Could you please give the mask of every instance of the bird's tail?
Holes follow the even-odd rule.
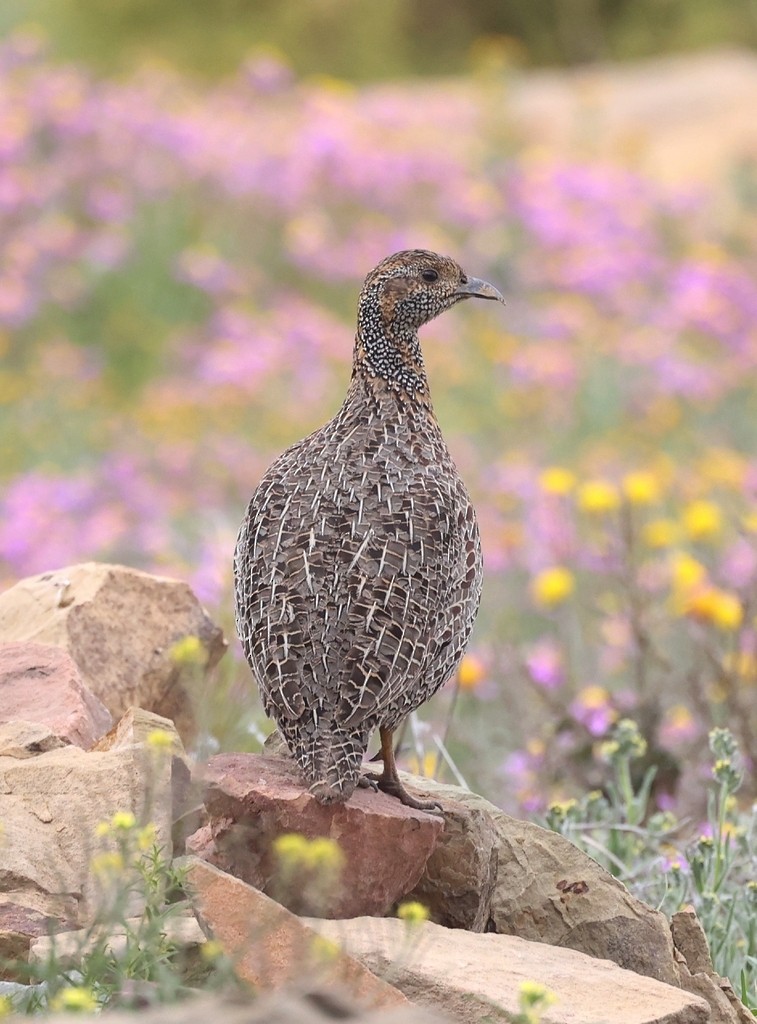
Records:
[[[335,731],[326,736],[315,736],[308,757],[302,765],[310,785],[309,790],[320,804],[344,803],[348,800],[357,786],[360,775],[360,768],[366,744],[366,737],[343,734]]]

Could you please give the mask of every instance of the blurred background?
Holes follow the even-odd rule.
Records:
[[[748,0],[531,0],[529,4],[330,0],[219,0],[210,6],[159,0],[3,0],[0,20],[0,584],[88,559],[111,560],[187,579],[233,637],[231,554],[246,502],[271,458],[337,410],[348,381],[357,291],[367,270],[392,250],[421,246],[447,252],[506,292],[507,309],[463,307],[426,328],[423,339],[437,413],[479,509],[488,575],[480,621],[459,677],[421,711],[405,738],[404,766],[466,783],[509,810],[535,812],[603,785],[614,727],[627,716],[637,720],[647,746],[639,765],[657,764],[653,798],[658,809],[700,809],[707,773],[700,750],[712,725],[731,726],[749,765],[757,753],[757,115],[757,13]],[[268,727],[236,642],[203,706],[203,749],[256,749]]]

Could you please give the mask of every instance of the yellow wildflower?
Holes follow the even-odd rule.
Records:
[[[742,519],[742,524],[745,530],[750,533],[757,533],[757,511],[753,511],[745,515]]]
[[[9,1016],[12,1012],[13,1008],[12,1004],[10,1000],[7,996],[0,996],[0,1018],[5,1016]]]
[[[605,514],[617,509],[620,503],[620,498],[617,488],[611,482],[601,479],[595,479],[586,482],[579,487],[577,497],[578,506],[586,512],[594,514]]]
[[[327,962],[335,960],[339,955],[341,951],[339,946],[336,942],[320,935],[315,935],[310,942],[310,950],[316,959],[322,962]]]
[[[630,503],[638,505],[647,505],[652,504],[659,500],[660,494],[660,485],[654,474],[646,471],[637,471],[627,474],[623,479],[622,484],[623,492]]]
[[[542,984],[536,982],[532,980],[527,980],[522,982],[519,988],[519,995],[522,1001],[525,1001],[529,1005],[540,1003],[545,1006],[553,1004],[556,1000],[556,996]]]
[[[562,603],[575,591],[575,579],[571,571],[564,567],[556,566],[543,570],[534,577],[531,584],[531,593],[536,603],[545,607],[553,607]]]
[[[91,990],[81,986],[71,986],[62,989],[51,1001],[50,1005],[52,1010],[73,1012],[90,1013],[97,1009],[98,1004]]]
[[[671,563],[671,578],[674,589],[680,592],[692,590],[704,582],[707,574],[704,565],[685,552],[676,552],[673,557]]]
[[[110,823],[112,829],[120,831],[128,831],[135,827],[136,821],[134,814],[127,811],[118,811],[113,816]]]
[[[570,470],[557,466],[553,466],[545,469],[541,474],[539,478],[539,484],[542,490],[550,494],[557,496],[564,496],[570,493],[574,488],[576,484],[576,477]]]
[[[317,837],[310,842],[306,859],[309,866],[318,869],[341,869],[344,861],[344,855],[338,843],[334,840],[327,837]]]
[[[590,685],[581,689],[577,696],[576,700],[586,709],[599,709],[605,706],[609,701],[609,692],[603,687],[596,685]]]
[[[274,851],[284,867],[300,866],[309,869],[334,871],[341,869],[344,859],[342,851],[337,842],[327,837],[317,837],[311,840],[298,833],[286,833],[278,836],[273,845]]]
[[[685,603],[684,612],[691,617],[710,623],[723,630],[730,631],[738,629],[743,619],[743,608],[737,596],[715,587],[705,587],[689,595]]]
[[[682,520],[685,531],[693,540],[702,541],[711,540],[719,534],[722,528],[722,514],[720,509],[715,503],[703,499],[689,503],[684,510]]]
[[[210,962],[215,960],[224,954],[224,949],[221,943],[216,940],[206,940],[200,947],[200,954],[203,959]]]
[[[208,653],[201,640],[197,635],[187,635],[174,643],[170,649],[169,653],[172,661],[182,665],[204,665],[207,661]]]
[[[577,807],[577,799],[571,798],[563,801],[555,801],[550,804],[548,809],[553,815],[557,815],[564,818],[573,810]]]
[[[295,863],[300,862],[303,858],[309,841],[302,835],[298,833],[284,833],[276,838],[273,843],[273,848],[276,855],[283,863]]]
[[[425,921],[429,918],[429,910],[425,905],[417,901],[406,901],[399,905],[397,909],[397,917],[412,924],[416,924]]]
[[[155,845],[157,838],[157,830],[154,823],[149,823],[137,831],[137,846],[140,851],[145,852],[149,850]]]
[[[170,750],[174,747],[176,742],[175,737],[172,733],[165,729],[157,728],[150,731],[146,738],[147,745],[152,749],[162,751]]]
[[[667,518],[656,518],[643,525],[642,537],[647,546],[654,548],[662,548],[669,547],[676,543],[680,536],[680,528],[674,520]]]
[[[554,993],[541,984],[531,980],[521,982],[519,989],[519,1006],[520,1012],[517,1018],[525,1024],[537,1024],[541,1021],[544,1010],[555,1002],[557,998]]]
[[[481,659],[471,654],[466,654],[461,661],[458,671],[458,677],[460,688],[467,690],[475,690],[479,683],[484,679],[486,674],[485,667]]]
[[[93,856],[91,864],[93,872],[100,877],[104,877],[120,873],[125,868],[125,863],[121,853],[114,851],[107,851]]]

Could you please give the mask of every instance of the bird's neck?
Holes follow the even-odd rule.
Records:
[[[401,392],[404,396],[430,406],[429,388],[418,335],[415,329],[387,323],[377,298],[375,302],[362,301],[358,311],[358,320],[353,359],[353,378],[358,376],[382,382],[389,390]]]

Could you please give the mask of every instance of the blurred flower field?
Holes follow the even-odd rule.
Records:
[[[490,78],[472,83],[469,105],[451,101],[444,91],[358,90],[329,79],[298,80],[274,57],[252,58],[233,79],[203,91],[164,69],[142,70],[115,82],[49,62],[39,38],[27,31],[0,48],[0,584],[85,559],[112,560],[187,579],[231,634],[231,552],[245,505],[270,458],[335,412],[349,376],[356,295],[364,275],[383,255],[417,245],[453,254],[470,272],[496,282],[509,300],[505,310],[463,308],[426,328],[423,341],[437,413],[479,509],[487,572],[483,612],[460,676],[414,722],[406,765],[456,774],[506,808],[536,810],[603,782],[607,740],[617,720],[637,720],[658,771],[653,793],[658,807],[699,806],[706,769],[697,758],[711,726],[730,726],[746,756],[745,794],[753,797],[757,727],[757,209],[735,199],[726,204],[695,192],[669,191],[621,164],[569,163],[555,155],[521,148],[507,128],[506,95]],[[210,744],[254,743],[263,716],[237,646],[218,685],[227,711],[208,705]]]

